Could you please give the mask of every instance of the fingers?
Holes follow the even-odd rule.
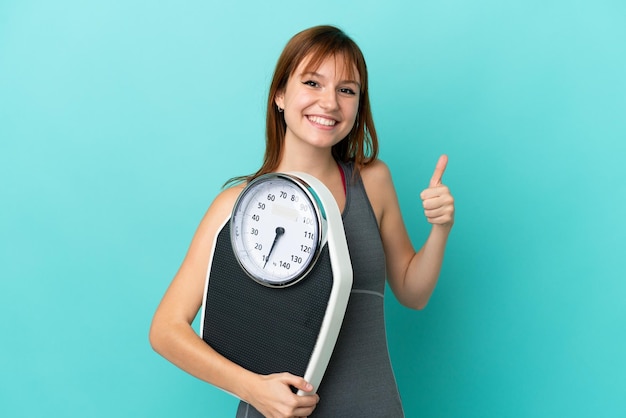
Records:
[[[454,199],[445,186],[441,186],[437,189],[438,193],[432,197],[428,197],[423,200],[424,213],[430,223],[441,224],[449,223],[453,219],[454,213]],[[422,195],[428,195],[425,190]]]
[[[434,225],[451,225],[454,221],[454,199],[450,193],[450,190],[442,184],[443,175],[448,165],[448,156],[444,154],[439,159],[436,166],[427,189],[420,194],[424,208],[424,214],[429,222]]]
[[[420,194],[423,203],[424,213],[429,223],[436,225],[444,225],[451,226],[454,221],[454,199],[450,193],[449,188],[442,184],[442,179],[448,163],[448,157],[444,154],[439,158],[429,184],[429,187]]]
[[[437,163],[432,177],[430,181],[429,187],[435,187],[442,184],[442,178],[446,168],[448,162],[448,158],[446,154],[441,155]]]
[[[254,386],[253,396],[249,401],[263,416],[275,418],[292,417],[306,417],[311,415],[319,400],[318,394],[305,394],[300,396],[295,394],[292,389],[292,387],[304,392],[311,392],[314,390],[313,386],[300,377],[299,377],[286,372],[260,376],[262,380],[263,384]]]
[[[446,193],[437,194],[437,195],[423,199],[423,207],[425,211],[435,211],[449,206],[453,206],[454,202],[454,199],[450,193],[446,191]],[[423,195],[427,195],[427,193],[423,193]],[[444,189],[447,191],[447,188]]]
[[[424,190],[420,194],[420,198],[424,201],[446,195],[450,194],[448,187],[444,185],[440,185],[435,187],[430,187]]]
[[[304,378],[287,373],[284,373],[284,382],[295,388],[304,392],[309,392],[313,391],[313,386],[304,379]]]
[[[296,404],[293,407],[293,412],[294,416],[301,416],[305,417],[311,414],[313,410],[319,401],[319,396],[316,394],[308,394],[314,390],[314,388],[311,384],[307,382],[304,378],[287,373],[282,374],[285,383],[305,393],[305,395],[297,396],[295,400]]]

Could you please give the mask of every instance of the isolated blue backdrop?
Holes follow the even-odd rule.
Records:
[[[327,23],[339,25],[360,44],[369,63],[373,109],[381,141],[381,156],[391,167],[412,239],[419,246],[429,230],[420,210],[419,191],[427,185],[439,153],[451,157],[444,180],[456,196],[457,216],[439,285],[427,309],[418,313],[401,307],[389,293],[386,302],[390,351],[408,417],[626,417],[626,309],[625,224],[626,88],[626,4],[622,1],[370,1],[267,2],[6,0],[0,4],[0,328],[0,415],[4,417],[231,417],[237,401],[226,394],[183,373],[152,352],[146,339],[151,315],[183,257],[198,221],[227,178],[255,171],[262,159],[265,96],[275,61],[289,37],[308,26]]]

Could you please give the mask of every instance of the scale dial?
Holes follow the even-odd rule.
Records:
[[[321,249],[326,227],[325,213],[315,192],[306,182],[294,175],[282,173],[271,173],[260,176],[248,184],[236,201],[231,218],[231,238],[233,250],[240,265],[254,280],[266,286],[275,287],[284,287],[294,284],[306,276],[313,266]]]

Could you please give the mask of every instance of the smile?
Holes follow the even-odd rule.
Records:
[[[311,122],[322,125],[327,126],[333,126],[338,122],[334,120],[318,116],[308,116],[308,118]]]

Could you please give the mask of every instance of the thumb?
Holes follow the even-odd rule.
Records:
[[[442,184],[442,178],[446,168],[448,162],[448,158],[446,154],[441,155],[437,163],[432,177],[430,181],[429,187],[434,187],[438,186]]]

